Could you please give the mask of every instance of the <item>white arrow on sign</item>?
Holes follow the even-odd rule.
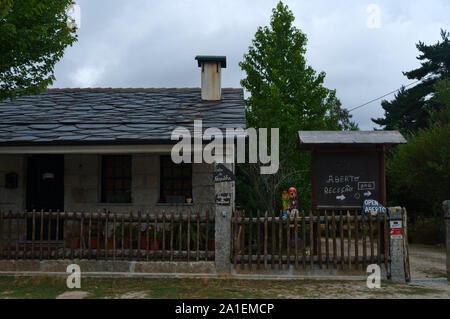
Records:
[[[346,198],[343,194],[339,196],[336,196],[336,199],[343,200]]]
[[[370,191],[367,191],[367,192],[363,194],[367,197],[369,197],[372,193]]]

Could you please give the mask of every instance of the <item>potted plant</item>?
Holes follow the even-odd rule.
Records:
[[[109,237],[108,239],[107,237],[107,249],[111,249],[110,250],[114,249],[114,238]],[[116,248],[118,247],[117,242],[117,238],[116,241]]]
[[[123,242],[123,248],[122,246],[122,223],[119,223],[116,228],[115,230],[116,244],[117,242],[116,247],[120,247],[125,249],[127,249],[131,248],[130,237],[130,228],[128,223],[123,224],[123,236],[124,234]],[[132,227],[132,239],[136,237],[136,235],[138,232],[138,227],[134,225]]]
[[[115,230],[114,230],[116,234],[116,240],[118,244],[118,246],[125,249],[129,249],[130,247],[130,228],[128,224],[126,222],[123,226],[123,247],[122,244],[122,223],[118,223]]]
[[[190,228],[190,242],[191,240],[190,248],[192,251],[196,249],[197,231],[197,226],[193,223],[191,223]],[[182,250],[187,249],[188,229],[188,224],[187,222],[183,222],[182,229]],[[203,230],[201,226],[200,231],[199,238],[199,242],[201,246],[202,247],[205,242],[206,238],[206,234],[204,228]],[[174,246],[177,251],[179,248],[179,238],[178,233],[177,231],[177,236],[175,236],[174,241]],[[210,245],[210,242],[211,238],[208,239],[208,250],[212,249],[209,249]],[[213,238],[213,242],[214,244],[214,240]]]
[[[91,230],[91,234],[90,241],[91,242],[87,243],[91,245],[87,247],[91,247],[91,249],[97,249],[98,247],[98,242],[100,242],[100,236],[97,227],[93,227]]]
[[[160,246],[160,244],[162,237],[161,233],[157,229],[156,232],[156,243],[155,240],[155,231],[154,226],[149,226],[148,235],[149,233],[149,246],[147,246],[147,233],[146,229],[142,230],[140,236],[140,245],[141,249],[143,249],[158,250]]]
[[[67,239],[68,243],[68,248],[72,248],[72,242],[73,244],[73,248],[75,249],[79,248],[80,238],[81,237],[71,237]]]

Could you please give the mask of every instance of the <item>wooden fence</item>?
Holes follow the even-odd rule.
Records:
[[[373,216],[369,216],[357,211],[321,211],[317,215],[301,213],[299,218],[293,218],[280,217],[268,214],[251,216],[237,212],[234,216],[232,222],[232,262],[237,270],[244,268],[251,269],[289,269],[291,265],[296,269],[312,269],[316,266],[322,268],[365,270],[368,264],[384,265],[388,270],[390,233],[387,214]]]
[[[214,260],[214,214],[189,212],[145,214],[140,213],[120,214],[108,212],[100,213],[34,212],[0,212],[0,259],[67,259],[130,260],[181,261],[205,261]]]

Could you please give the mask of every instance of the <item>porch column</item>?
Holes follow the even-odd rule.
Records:
[[[234,175],[231,176],[232,180],[225,178],[228,174],[220,168],[224,166],[231,172],[233,172],[233,164],[215,164],[215,172],[214,176],[215,188],[215,198],[216,202],[215,207],[215,252],[216,274],[231,274],[231,222],[235,196],[234,191],[235,182],[234,181]]]

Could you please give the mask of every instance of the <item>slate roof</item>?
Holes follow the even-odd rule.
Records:
[[[203,120],[203,128],[212,127],[223,129],[230,127],[246,127],[243,89],[223,89],[221,101],[201,101],[201,89],[197,88],[176,89],[164,88],[162,89],[50,89],[37,96],[22,97],[15,100],[0,102],[0,145],[45,145],[61,144],[65,145],[102,144],[156,144],[169,142],[172,130],[179,126],[184,126],[192,131],[194,120]]]
[[[366,144],[364,145],[383,144],[389,145],[396,144],[403,144],[407,142],[401,133],[397,131],[298,131],[299,141],[299,148],[307,148],[312,145],[324,145],[336,144],[357,145]]]

